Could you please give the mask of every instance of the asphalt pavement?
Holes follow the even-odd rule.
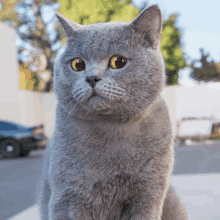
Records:
[[[6,159],[0,159],[0,203],[0,220],[5,220],[12,216],[33,205],[36,203],[36,196],[35,194],[37,190],[37,186],[39,179],[41,175],[41,168],[43,160],[43,150],[37,152],[31,152],[30,156],[26,158]]]
[[[220,173],[220,142],[217,142],[213,144],[205,144],[207,145],[202,144],[189,146],[184,145],[182,146],[177,146],[175,149],[175,163],[173,173],[175,175],[184,174],[188,174],[209,173]]]
[[[1,191],[0,196],[0,220],[5,220],[36,204],[36,197],[37,187],[41,174],[41,168],[43,160],[43,156],[44,150],[38,151],[33,151],[28,158],[19,158],[7,160],[8,159],[0,159],[0,187]],[[208,145],[184,146],[176,146],[175,151],[175,164],[173,174],[174,177],[180,174],[197,174],[220,173],[220,142]]]

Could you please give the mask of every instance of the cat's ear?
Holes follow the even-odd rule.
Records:
[[[72,21],[68,19],[64,16],[58,12],[56,12],[56,16],[59,21],[60,22],[68,37],[69,37],[73,34],[75,29],[77,29],[81,27],[81,25]]]
[[[157,5],[153,5],[143,10],[131,23],[132,27],[134,28],[136,32],[140,32],[138,33],[145,35],[144,37],[147,39],[151,46],[157,46],[160,41],[161,36],[162,24],[162,15],[161,11]]]

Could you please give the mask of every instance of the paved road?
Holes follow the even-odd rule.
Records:
[[[43,151],[37,153],[33,152],[28,158],[21,158],[6,160],[0,159],[0,216],[0,220],[5,220],[12,216],[29,207],[35,204],[35,197],[36,199],[35,193],[37,188],[37,184],[41,174],[41,168],[43,160]]]
[[[41,167],[43,160],[43,151],[35,151],[27,158],[19,158],[15,159],[7,160],[0,159],[0,190],[0,220],[5,220],[12,216],[29,207],[36,203],[36,198],[35,194],[37,189],[37,185],[41,174]],[[219,172],[220,174],[220,142],[212,145],[183,146],[177,146],[175,152],[176,156],[175,165],[173,173],[175,175],[179,174]]]
[[[211,145],[207,145],[185,146],[180,146],[176,147],[175,152],[175,164],[173,173],[174,175],[179,174],[187,174],[208,173],[216,173],[216,172],[220,173],[220,142]]]

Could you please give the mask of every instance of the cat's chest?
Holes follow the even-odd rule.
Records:
[[[79,130],[75,137],[67,141],[65,149],[65,156],[69,158],[68,160],[80,167],[81,172],[85,172],[95,174],[90,177],[97,176],[101,178],[104,175],[117,175],[123,172],[128,174],[131,173],[136,173],[142,166],[151,154],[152,146],[151,148],[152,137],[150,137],[147,131],[142,130],[137,126],[129,129],[119,128],[96,129],[84,128],[84,133]],[[72,142],[73,143],[71,147],[67,145]]]
[[[84,148],[80,148],[81,150],[76,152],[78,153],[74,158],[75,162],[71,168],[68,173],[72,173],[72,178],[77,181],[83,179],[84,179],[85,188],[88,190],[88,195],[93,193],[97,194],[99,190],[100,191],[105,191],[109,195],[109,193],[115,191],[118,197],[122,197],[126,196],[129,190],[129,187],[133,185],[133,182],[147,177],[142,171],[142,169],[146,162],[151,156],[145,146],[140,146],[137,140],[126,140],[122,139],[118,140],[115,139],[115,141],[111,140],[106,142],[104,146],[96,145],[91,143],[87,145],[84,145]]]
[[[132,202],[132,198],[135,196],[139,196],[141,186],[141,182],[139,183],[136,177],[124,173],[120,174],[106,177],[106,178],[94,182],[91,186],[86,188],[86,193],[84,193],[80,196],[83,200],[86,206],[91,208],[93,214],[99,213],[96,219],[105,219],[107,220],[106,216],[110,215],[114,213],[114,217],[121,214],[124,205],[129,206]],[[110,219],[114,219],[112,216]]]
[[[81,149],[80,153],[87,165],[88,163],[92,167],[99,167],[106,171],[109,170],[109,172],[123,171],[127,170],[129,171],[133,171],[134,167],[138,167],[142,160],[147,158],[148,150],[147,143],[143,144],[143,139],[140,135],[132,139],[130,138],[115,137],[111,138],[107,137],[103,137],[98,140],[85,143]]]

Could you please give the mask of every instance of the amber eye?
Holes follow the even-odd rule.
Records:
[[[72,60],[71,65],[74,71],[81,71],[85,69],[85,62],[80,58],[76,58]]]
[[[123,68],[126,64],[127,60],[128,59],[122,56],[114,55],[116,56],[114,56],[110,59],[109,66],[114,69],[118,69]]]

